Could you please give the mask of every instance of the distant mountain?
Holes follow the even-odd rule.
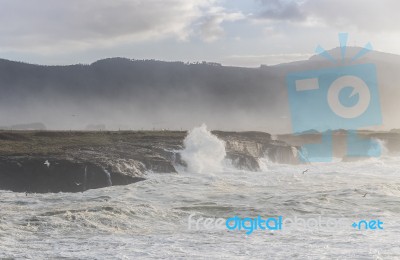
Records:
[[[89,65],[49,66],[35,65],[5,60],[0,60],[0,125],[10,125],[35,121],[42,122],[50,129],[84,129],[88,125],[104,125],[109,129],[154,129],[188,129],[205,121],[211,129],[238,130],[250,129],[271,132],[290,132],[291,126],[285,78],[287,73],[336,66],[331,62],[316,56],[305,61],[255,68],[228,67],[213,63],[186,64],[182,62],[166,62],[151,60],[133,60],[122,58],[112,58],[97,61]],[[400,82],[400,56],[378,52],[372,52],[353,63],[375,63],[377,68],[384,122],[387,129],[400,128],[400,120],[397,114],[397,106],[400,90],[398,86]],[[339,59],[341,54],[335,48],[331,54]],[[349,48],[348,55],[358,50]]]

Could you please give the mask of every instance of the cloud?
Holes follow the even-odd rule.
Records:
[[[263,6],[263,10],[258,14],[257,18],[260,19],[275,20],[296,21],[300,21],[304,20],[306,16],[301,8],[301,6],[298,2],[289,0],[259,0]]]
[[[323,24],[327,26],[343,29],[350,29],[354,28],[361,31],[374,32],[382,32],[399,31],[398,23],[394,22],[398,20],[398,11],[400,8],[400,1],[394,0],[383,0],[379,1],[371,0],[351,0],[353,1],[339,0],[332,1],[326,0],[308,0],[301,5],[302,10],[305,10],[310,18],[319,20]]]
[[[221,17],[215,16],[210,16],[206,18],[205,18],[203,22],[201,23],[199,33],[202,39],[206,42],[212,42],[218,39],[224,35],[224,31],[222,27],[221,28],[221,24],[223,20]]]
[[[1,50],[52,52],[91,49],[97,47],[111,47],[121,43],[129,43],[162,40],[166,38],[173,38],[177,40],[185,41],[196,35],[206,42],[213,41],[225,35],[221,24],[225,21],[234,21],[245,17],[240,13],[229,13],[219,6],[217,0],[111,0],[66,0],[62,1],[46,0],[2,0],[2,7],[0,11],[0,46]],[[193,24],[198,24],[199,30],[194,33]]]
[[[211,10],[218,6],[215,0],[132,0],[66,0],[62,1],[46,0],[2,0],[0,12],[0,49],[14,51],[32,50],[50,52],[113,46],[119,43],[136,42],[149,40],[156,41],[170,37],[179,40],[186,40],[190,38],[193,32],[192,24],[203,20],[202,35],[206,40],[213,39],[223,34],[221,23],[227,20],[232,20],[233,16],[217,8],[218,12]]]
[[[279,24],[283,22],[291,22],[297,25],[310,27],[321,26],[333,28],[348,31],[354,29],[367,32],[387,32],[400,31],[396,22],[398,19],[398,11],[400,8],[400,1],[394,0],[384,0],[380,1],[372,0],[351,0],[353,1],[344,0],[255,0],[256,3],[261,3],[261,10],[253,19],[260,21],[264,20],[269,22],[269,24]]]
[[[226,21],[231,22],[243,19],[245,19],[245,15],[240,12],[235,12],[227,13],[224,8],[219,7],[211,8],[205,16],[200,23],[198,33],[203,41],[208,42],[212,42],[224,36],[224,30],[221,24]]]

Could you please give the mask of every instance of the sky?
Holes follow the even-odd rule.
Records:
[[[400,1],[396,0],[220,0],[31,0],[0,0],[0,58],[45,65],[88,64],[100,59],[110,57],[125,57],[135,59],[150,59],[191,62],[202,61],[218,62],[230,66],[257,67],[262,64],[269,65],[307,59],[314,54],[317,44],[329,49],[339,46],[337,35],[341,32],[349,33],[349,46],[363,46],[368,42],[372,43],[374,50],[400,54],[400,17],[397,12],[400,8]]]

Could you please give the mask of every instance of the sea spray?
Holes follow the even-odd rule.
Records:
[[[385,140],[382,140],[377,138],[373,138],[373,141],[378,145],[380,152],[380,156],[387,156],[389,153],[387,146],[387,144]]]
[[[218,172],[222,171],[223,165],[223,161],[226,155],[225,147],[225,143],[210,132],[205,124],[203,124],[199,127],[193,128],[186,137],[184,141],[184,149],[180,152],[182,160],[186,162],[187,166],[187,171],[192,172],[198,173],[209,172]]]
[[[107,186],[112,186],[111,176],[109,171],[105,169],[104,168],[104,173],[105,173],[107,180],[106,178],[107,184]]]
[[[83,189],[84,191],[88,188],[86,188],[87,184],[87,166],[85,166],[84,170],[83,185]]]

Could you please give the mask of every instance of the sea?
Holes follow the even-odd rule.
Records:
[[[314,163],[294,165],[272,163],[268,158],[259,158],[260,170],[256,172],[235,169],[224,157],[223,142],[204,129],[191,132],[185,142],[184,157],[189,167],[177,167],[178,173],[146,173],[146,180],[125,186],[114,186],[77,193],[62,193],[30,194],[0,191],[0,259],[7,259],[400,259],[400,157],[384,154],[380,157],[351,162],[342,162],[338,158],[329,163]],[[263,229],[259,225],[250,232],[250,225],[256,218],[285,221],[281,225]],[[218,218],[226,221],[215,224]]]

